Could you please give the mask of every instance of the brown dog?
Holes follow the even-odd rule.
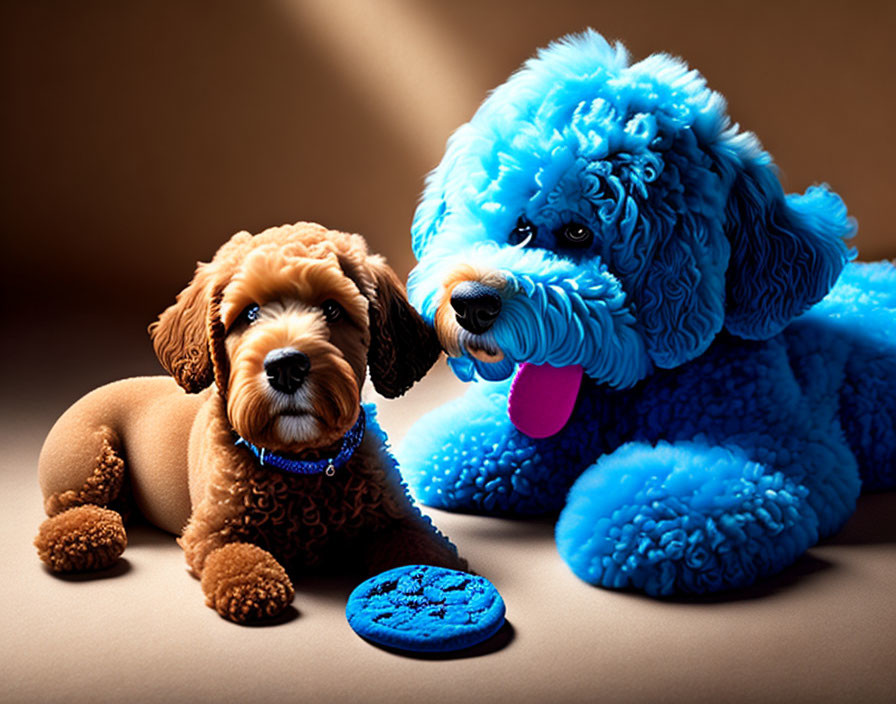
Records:
[[[55,571],[97,570],[115,562],[127,543],[119,508],[130,502],[151,522],[178,535],[192,573],[200,577],[207,603],[225,617],[239,622],[272,616],[291,603],[293,590],[289,575],[330,560],[357,561],[373,572],[403,564],[422,563],[465,569],[455,549],[411,503],[371,412],[361,410],[360,394],[368,366],[375,389],[389,398],[402,394],[431,367],[440,351],[433,333],[407,303],[402,285],[380,256],[370,256],[363,239],[304,222],[251,235],[242,231],[221,247],[210,264],[199,264],[193,281],[149,329],[161,364],[174,376],[128,379],[99,388],[70,407],[51,430],[40,455],[39,474],[48,516],[35,540],[41,559]]]

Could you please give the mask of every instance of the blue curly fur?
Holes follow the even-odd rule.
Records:
[[[745,585],[793,560],[817,540],[817,521],[805,501],[809,491],[780,472],[768,473],[762,464],[751,461],[742,451],[691,443],[645,445],[629,443],[581,477],[572,487],[567,506],[557,526],[558,548],[575,573],[584,580],[618,588],[631,586],[656,595],[678,591],[703,592]],[[756,550],[756,543],[767,542],[767,549]]]
[[[419,500],[446,509],[522,516],[560,511],[556,537],[560,553],[576,574],[595,585],[637,588],[651,594],[698,593],[741,587],[790,564],[817,540],[838,530],[853,510],[859,490],[896,486],[896,271],[892,264],[846,264],[854,255],[844,243],[856,230],[841,199],[826,186],[813,186],[801,195],[784,195],[773,164],[754,136],[729,121],[724,100],[680,60],[660,54],[631,65],[627,52],[591,31],[553,43],[491,94],[471,120],[450,138],[442,163],[431,173],[411,230],[418,263],[409,280],[409,297],[424,317],[436,324],[458,377],[476,382],[465,395],[419,420],[400,449],[403,471]],[[517,431],[507,416],[510,379],[520,363],[582,366],[586,374],[572,416],[560,433],[537,441]],[[436,317],[459,270],[498,285],[502,312],[488,332],[475,335]],[[594,235],[589,247],[566,249],[556,233],[569,222],[587,227]],[[469,353],[469,342],[505,353],[493,364]],[[528,224],[529,239],[519,242],[512,233],[521,221]]]

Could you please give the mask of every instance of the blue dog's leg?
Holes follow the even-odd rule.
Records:
[[[569,486],[595,455],[583,456],[591,451],[581,434],[581,427],[570,427],[564,434],[546,441],[533,440],[518,432],[508,419],[507,402],[509,382],[493,383],[477,382],[463,396],[438,408],[421,418],[410,430],[396,453],[402,473],[415,497],[424,504],[449,510],[527,515],[540,514],[559,510],[562,506]]]
[[[840,392],[840,415],[847,439],[857,459],[864,491],[896,488],[896,267],[886,261],[871,264],[854,264],[847,267],[836,287],[812,313],[813,317],[837,331],[849,348],[845,369],[845,380]]]
[[[599,460],[575,482],[556,528],[559,551],[576,575],[590,583],[613,588],[631,587],[653,595],[712,592],[749,585],[758,578],[779,571],[790,564],[817,540],[818,524],[816,514],[807,501],[808,489],[777,471],[748,459],[741,451],[692,443],[662,444],[629,443]]]
[[[847,382],[841,391],[841,417],[845,433],[856,458],[862,480],[862,490],[870,491],[896,488],[896,344],[887,356],[881,355],[879,349],[858,348],[850,359],[846,369]]]

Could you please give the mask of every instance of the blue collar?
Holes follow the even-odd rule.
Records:
[[[365,415],[363,408],[359,408],[358,418],[354,425],[343,437],[342,445],[337,455],[331,459],[309,460],[298,460],[260,448],[239,437],[235,440],[235,445],[246,447],[256,458],[261,466],[269,466],[290,473],[306,475],[325,473],[328,477],[332,476],[349,461],[358,447],[364,435],[366,426]]]

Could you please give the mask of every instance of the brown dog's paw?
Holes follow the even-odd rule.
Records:
[[[215,550],[208,555],[201,576],[201,585],[206,598],[206,603],[223,617],[237,623],[245,623],[273,617],[285,609],[293,600],[294,590],[291,581],[283,568],[271,554],[259,547],[248,543],[231,543]]]
[[[106,568],[117,560],[127,545],[127,538],[121,517],[117,512],[94,505],[82,505],[64,511],[44,521],[34,542],[41,560],[54,572],[94,571]]]

